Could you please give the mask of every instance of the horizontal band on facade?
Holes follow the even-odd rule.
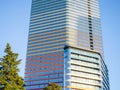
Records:
[[[27,60],[33,62],[37,62],[42,63],[49,60],[54,61],[54,63],[59,62],[64,62],[64,60],[55,59],[55,57],[53,58],[42,57],[41,60],[37,60],[30,58],[28,59],[27,57]],[[62,57],[60,56],[56,57],[59,58],[63,58],[63,55]],[[43,60],[44,60],[44,61],[43,62]]]
[[[43,52],[38,53],[40,52],[34,53],[27,54],[27,57],[34,56],[38,55],[49,54],[49,52],[41,51]],[[50,50],[51,53],[59,52],[63,52],[65,50],[61,49],[57,50],[59,49],[55,50]]]
[[[93,78],[80,76],[71,74],[71,77],[74,77],[87,79],[93,80],[100,81],[102,80],[99,78],[94,78],[93,76]]]
[[[33,78],[41,76],[46,76],[58,74],[63,74],[63,72],[59,72],[57,73],[45,74],[34,75],[30,76],[25,76],[25,78]]]
[[[79,84],[88,85],[95,86],[102,87],[101,84],[94,84],[90,83],[92,84],[87,84],[87,82],[85,83],[81,82],[71,81],[71,83],[75,83]]]
[[[26,87],[34,86],[47,85],[49,84],[47,83],[44,83],[40,84],[36,84],[26,85]],[[43,90],[43,88],[41,88],[29,89],[27,87],[27,90]],[[62,82],[55,82],[53,83],[59,84],[60,83],[64,83]]]
[[[85,70],[80,70],[70,69],[73,71],[82,72],[92,74],[97,75],[101,75],[101,73],[97,73],[84,71]]]
[[[91,66],[87,65],[84,65],[76,63],[71,63],[71,65],[79,66],[88,68],[100,70],[100,66],[96,67]]]
[[[24,82],[31,82],[43,80],[49,80],[62,78],[64,77],[58,77],[56,78],[47,78],[34,80],[28,80]]]

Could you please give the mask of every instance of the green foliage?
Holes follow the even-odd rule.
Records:
[[[59,85],[55,83],[49,83],[48,86],[43,89],[44,90],[62,90],[62,87]]]
[[[0,90],[25,90],[24,86],[23,88],[24,83],[22,77],[21,78],[18,74],[19,71],[18,66],[20,64],[21,60],[17,60],[18,56],[18,54],[13,52],[12,52],[11,48],[9,44],[8,43],[4,52],[6,53],[5,57],[4,55],[3,58],[0,58]]]

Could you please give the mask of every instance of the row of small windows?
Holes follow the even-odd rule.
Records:
[[[51,64],[61,64],[54,67],[57,67],[58,66],[59,67],[59,66],[64,66],[62,64],[65,63],[63,61],[64,58],[61,57],[58,58],[58,57],[47,57],[47,58],[44,58],[45,57],[42,58],[37,60],[36,59],[32,59],[32,60],[27,59],[27,63],[26,66],[33,68],[32,67],[39,67],[39,66],[36,66],[34,64],[36,64],[36,65],[40,65],[42,67],[44,65],[44,66],[51,66]],[[49,65],[49,62],[52,63]],[[31,65],[32,63],[33,65]],[[44,64],[42,65],[42,64]],[[28,65],[27,64],[28,64]]]
[[[30,70],[26,70],[26,73],[31,73],[29,74],[34,73],[40,72],[41,75],[43,73],[41,72],[46,72],[53,71],[54,73],[57,72],[63,72],[63,68],[62,70],[57,70],[51,69],[47,70],[43,69],[44,70],[34,71]]]
[[[48,50],[49,48],[54,49],[56,47],[61,48],[59,47],[64,47],[66,45],[62,43],[60,45],[59,42],[56,42],[55,44],[47,45],[47,43],[45,44],[44,44],[36,45],[38,44],[34,45],[28,46],[28,50],[34,50],[32,51],[36,50],[39,51],[40,50],[41,52],[41,49],[45,49],[46,51],[46,47]],[[48,43],[48,44],[49,44],[50,43]],[[56,44],[56,43],[57,43],[58,44]],[[43,45],[44,45],[44,46],[43,47]]]
[[[85,1],[69,1],[65,0],[53,1],[55,0],[51,1],[42,1],[36,0],[38,1],[34,1],[33,0],[32,5],[36,5],[34,6],[39,5],[37,6],[42,5],[40,6],[44,5],[48,4],[47,5],[61,3],[70,3],[74,4],[78,6],[81,4],[85,5],[86,4],[88,3]],[[95,1],[90,1],[93,6],[98,6],[97,1],[93,0]]]
[[[52,70],[47,72],[42,72],[30,73],[26,73],[25,76],[37,76],[43,74],[52,74],[57,73],[63,73],[64,71],[63,70],[60,72],[61,71],[56,71]],[[26,78],[25,79],[26,81]]]
[[[40,52],[38,53],[42,52],[55,50],[61,49],[65,46],[60,45],[62,46],[58,45],[54,46],[55,45],[51,46],[46,47],[48,46],[36,48],[31,48],[27,49],[30,51],[27,53],[31,53],[34,52],[32,53],[36,52]]]
[[[52,8],[58,6],[58,7],[65,6],[67,5],[65,3],[61,3],[57,2],[58,3],[53,3],[41,5],[41,3],[38,3],[38,6],[37,4],[33,5],[32,3],[32,9],[35,10],[39,9],[43,9],[43,6],[46,10],[48,8]],[[47,7],[46,8],[46,6],[47,6]]]
[[[100,57],[97,53],[93,53],[81,50],[74,49],[70,49],[70,52],[77,54],[80,54],[88,56],[95,58],[99,58]]]
[[[46,33],[49,32],[58,32],[56,31],[65,32],[66,31],[66,27],[58,27],[60,28],[56,27],[58,28],[51,28],[53,29],[50,28],[46,30],[47,29],[43,30],[35,29],[36,30],[29,31],[29,35],[41,33],[46,32]]]
[[[63,74],[51,74],[49,75],[50,74],[46,75],[48,77],[43,77],[44,78],[51,78],[63,77],[65,75]],[[42,83],[43,83],[43,80],[39,80],[41,81],[35,81],[31,82],[31,84],[35,83],[39,83],[37,82]],[[30,78],[26,78],[25,81],[30,80],[32,79]],[[38,78],[36,80],[41,78],[38,77],[42,77],[42,76],[37,76]],[[32,80],[36,79],[34,78],[36,77],[32,77],[33,79]],[[29,81],[28,83],[30,83]],[[63,78],[61,78],[61,79],[62,79]]]
[[[30,60],[27,60],[27,62],[26,62],[27,64],[26,65],[27,68],[32,68],[32,67],[35,68],[35,67],[39,67],[39,64],[41,68],[42,66],[51,66],[52,64],[60,64],[60,65],[57,65],[57,66],[55,65],[55,67],[57,68],[57,67],[60,67],[63,66],[62,64],[64,64],[63,60],[64,58],[61,57],[58,58],[58,57],[47,57],[47,59],[44,59],[44,58],[39,59],[39,63],[38,60],[35,60],[34,59],[30,61]],[[47,59],[48,59],[48,60]],[[49,63],[50,62],[50,63]],[[28,66],[28,67],[27,66]]]
[[[34,1],[33,0],[32,5],[36,7],[39,6],[43,7],[47,5],[51,5],[52,3],[52,5],[57,4],[65,4],[66,2],[66,0],[62,0],[56,1],[52,0],[46,1],[36,0],[38,1]]]
[[[71,2],[68,4],[72,7],[79,8],[77,9],[84,7],[83,10],[86,6],[87,9],[88,3],[84,3],[80,2],[78,3],[75,1]],[[96,12],[98,9],[98,5],[97,4],[93,4],[92,2],[91,7],[91,8],[95,10]],[[84,2],[84,1],[83,0],[83,2]]]
[[[70,32],[69,33],[73,32],[72,33],[77,33],[78,32],[78,33],[85,32],[87,33],[86,36],[86,37],[89,31],[88,27],[82,27],[79,29],[78,28],[71,25],[67,26],[69,27],[67,30],[70,30]],[[101,36],[101,31],[100,30],[98,30],[98,28],[95,29],[94,27],[92,30],[93,30],[94,33],[94,35],[97,35],[97,36],[99,35],[99,36]],[[97,37],[95,36],[95,38]],[[97,30],[96,29],[97,29]],[[80,37],[80,36],[79,36]]]
[[[85,1],[77,1],[79,2],[75,1],[69,2],[72,4],[76,5],[77,6],[84,5],[84,6],[88,5],[89,2],[87,0]],[[90,1],[91,5],[92,5],[96,8],[97,8],[98,4],[95,0],[94,1]]]
[[[30,25],[32,25],[39,23],[40,24],[44,24],[46,22],[47,23],[55,21],[58,21],[59,23],[59,20],[64,21],[66,21],[66,15],[64,14],[61,14],[57,15],[56,17],[56,15],[48,17],[43,17],[39,16],[39,18],[31,19],[31,21]],[[39,22],[40,21],[42,22]],[[33,23],[34,21],[34,24]]]
[[[66,6],[62,6],[60,7],[52,8],[44,9],[44,8],[40,10],[40,9],[36,11],[32,11],[31,14],[35,14],[40,13],[50,12],[52,9],[52,11],[57,10],[58,10],[58,9],[62,11]]]
[[[68,42],[69,45],[72,45],[76,47],[81,47],[82,48],[89,49],[89,47],[86,43],[80,44],[79,44],[72,42]],[[76,57],[75,59],[77,59]]]
[[[74,29],[72,30],[80,31],[78,30],[82,31],[86,31],[89,32],[89,30],[88,25],[84,24],[82,24],[82,25],[78,23],[78,24],[77,26],[74,22],[74,25],[72,21],[71,24],[70,22],[68,27]],[[94,34],[100,35],[101,35],[101,29],[99,27],[93,26],[92,30],[94,31]],[[98,34],[98,33],[99,33],[100,34]]]
[[[84,61],[76,60],[72,60],[70,61],[71,65],[73,64],[74,65],[75,64],[77,66],[83,66],[92,68],[99,69],[100,69],[99,65],[94,63]]]
[[[75,20],[75,19],[73,19],[71,18],[67,20],[68,26],[69,24],[74,26],[79,26],[80,27],[88,28],[88,25],[90,21],[88,21],[88,18],[85,19],[83,21],[82,18],[79,18],[79,20],[78,19]],[[92,23],[93,23],[92,27],[93,27],[94,30],[97,29],[96,31],[100,31],[100,29],[101,27],[100,27],[100,23],[93,20],[91,20]],[[82,25],[82,26],[79,26],[79,25]],[[94,25],[94,23],[96,24]],[[95,22],[96,22],[96,23]],[[86,26],[86,27],[85,26]]]
[[[100,71],[96,69],[92,69],[90,68],[84,67],[73,65],[72,64],[70,68],[73,70],[81,71],[90,73],[94,73],[99,75],[100,73]]]
[[[45,61],[49,62],[54,61],[54,63],[56,63],[60,62],[62,65],[63,58],[64,60],[63,55],[59,54],[61,55],[48,56],[50,55],[45,54],[45,56],[42,56],[41,54],[40,58],[34,58],[30,57],[32,58],[27,58],[27,63],[31,63],[32,65],[32,62],[36,62],[37,65],[37,62],[40,63],[43,61],[44,62]],[[45,57],[50,59],[51,60],[44,59]]]
[[[57,26],[62,24],[66,24],[65,19],[64,20],[58,21],[51,21],[49,22],[48,20],[48,23],[44,23],[38,24],[30,25],[30,29],[33,28],[38,27],[36,28],[40,27],[38,28],[44,27],[53,26]],[[42,22],[42,21],[41,20],[41,22]]]
[[[55,40],[49,41],[49,40],[46,42],[43,41],[43,42],[40,41],[29,43],[28,48],[32,48],[31,49],[35,47],[37,48],[40,47],[45,47],[58,46],[64,46],[66,41],[64,40],[63,42],[62,40],[60,41]],[[60,39],[59,37],[58,39]]]
[[[66,41],[67,40],[63,40],[66,38],[57,38],[52,40],[50,39],[42,39],[43,41],[35,39],[36,40],[33,40],[29,41],[28,49],[29,48],[31,48],[36,46],[37,47],[45,45],[45,46],[57,45],[61,45],[59,46],[65,45]],[[44,42],[44,40],[45,40],[45,41]],[[49,45],[49,44],[50,44],[51,45]]]
[[[39,10],[44,11],[44,10],[53,9],[53,8],[56,9],[62,8],[66,8],[66,4],[64,3],[57,3],[55,4],[51,3],[52,5],[45,4],[44,6],[40,4],[38,5],[40,6],[34,5],[36,6],[32,5],[32,11],[34,12]],[[47,6],[47,7],[46,8],[46,6]]]
[[[66,17],[61,17],[60,16],[56,17],[45,18],[34,20],[32,21],[31,19],[30,25],[31,25],[44,24],[42,25],[47,24],[49,24],[47,25],[51,24],[52,22],[63,22],[63,24],[66,20]],[[60,20],[61,21],[59,21],[59,20]],[[46,23],[45,24],[45,22],[46,22]],[[50,22],[51,22],[51,23],[50,23]]]
[[[86,38],[87,36],[83,34],[83,35],[79,37],[78,36],[76,40],[76,37],[69,37],[69,42],[70,42],[83,45],[84,43],[85,46],[89,46],[89,42],[88,44],[89,40]],[[75,35],[74,33],[73,35]],[[83,36],[83,37],[82,38],[82,36]]]
[[[35,60],[36,62],[41,62],[42,59],[44,61],[44,59],[42,58],[47,57],[47,58],[51,58],[54,61],[55,58],[56,62],[61,62],[61,60],[63,60],[63,58],[62,58],[64,55],[63,54],[58,54],[58,55],[57,54],[55,55],[55,54],[52,56],[52,55],[47,55],[46,53],[45,56],[42,55],[41,56],[29,57],[27,58],[28,61],[27,61],[28,64],[30,62],[30,60]],[[48,60],[49,62],[52,62],[50,60]],[[37,58],[37,57],[39,57]],[[60,58],[61,57],[61,58]],[[53,58],[53,59],[52,58]],[[47,61],[47,60],[46,61]],[[59,60],[60,60],[60,61]]]
[[[57,36],[65,35],[66,31],[65,29],[63,30],[53,30],[55,31],[51,30],[50,30],[46,32],[47,31],[39,32],[40,33],[37,32],[33,34],[34,33],[30,34],[32,33],[29,34],[29,39],[31,36],[31,38],[35,36],[42,36],[47,37],[48,36],[43,36],[45,35],[48,35],[49,38],[49,36],[54,36],[59,35]],[[42,37],[40,37],[40,38],[41,38]]]
[[[71,81],[75,81],[76,82],[89,84],[100,85],[102,83],[100,81],[87,79],[83,78],[73,77],[71,77]]]
[[[77,24],[83,24],[81,23],[89,24],[87,23],[92,22],[94,24],[92,26],[101,28],[100,27],[100,21],[99,23],[100,19],[96,18],[92,18],[94,19],[90,18],[91,20],[92,21],[88,21],[88,17],[79,16],[81,17],[70,16],[67,21],[70,22],[75,22]],[[79,19],[78,20],[78,18],[79,18]]]
[[[71,73],[71,75],[78,77],[76,76],[81,77],[87,78],[94,79],[101,81],[101,79],[100,75],[91,74],[89,73],[79,72],[72,70]]]
[[[87,12],[88,10],[87,6],[86,8],[84,7],[85,8],[81,7],[77,8],[73,6],[72,6],[69,8],[67,9],[74,12],[78,12],[80,15],[80,12]],[[93,9],[92,11],[92,15],[93,14],[99,15],[99,14],[98,10]],[[93,10],[94,10],[94,11],[93,12]]]
[[[62,86],[65,85],[61,82],[56,81],[58,80],[49,80],[48,84],[47,82],[45,85],[44,83],[41,85],[37,85],[31,86],[33,85],[29,86],[26,86],[26,89],[42,89],[48,85],[49,82],[53,82],[55,82],[60,83],[58,84]]]
[[[62,33],[54,33],[56,34],[52,33],[48,34],[50,33],[45,33],[41,34],[43,33],[38,34],[34,34],[30,36],[29,35],[29,40],[34,40],[32,41],[37,40],[41,41],[42,39],[52,40],[55,40],[59,38],[60,39],[62,39],[66,37],[65,32],[60,32]],[[40,38],[41,40],[39,40]],[[46,35],[46,36],[45,37],[45,35]]]
[[[57,29],[54,29],[50,30],[50,29],[47,31],[34,31],[36,33],[30,33],[33,32],[33,31],[30,31],[29,35],[31,36],[32,35],[36,35],[42,33],[46,33],[44,34],[49,33],[53,33],[53,34],[57,33],[61,33],[66,32],[66,28],[61,28]]]
[[[33,31],[29,31],[31,32],[29,33],[33,32]],[[34,29],[34,33],[35,31]],[[70,25],[70,27],[71,27],[71,26]],[[40,27],[40,29],[41,29],[41,28]],[[41,32],[41,31],[40,30],[40,32]]]
[[[59,9],[52,11],[51,10],[48,12],[37,13],[33,13],[31,14],[31,18],[36,18],[36,16],[38,16],[48,14],[48,15],[54,13],[53,14],[55,13],[62,12],[66,11],[65,10],[63,7],[63,9]],[[48,16],[48,17],[49,17],[50,16]]]
[[[96,54],[89,53],[88,54],[83,51],[84,52],[79,53],[75,52],[71,52],[71,56],[76,57],[80,57],[80,58],[84,57],[87,58],[85,57],[90,58],[96,60],[98,60],[98,57],[93,56]],[[96,56],[97,56],[98,55],[96,55]]]
[[[71,24],[67,27],[71,28],[67,30],[70,30],[70,32],[77,33],[73,31],[77,31],[78,33],[85,32],[86,32],[86,36],[90,35],[89,34],[89,30],[91,30],[87,27],[81,26],[83,27],[79,26],[75,26]],[[93,28],[92,27],[93,37],[94,35],[96,39],[96,36],[100,36],[101,38],[101,33],[100,29],[96,28],[97,29]],[[86,24],[86,26],[87,26],[87,25]],[[79,27],[79,28],[78,29],[78,27]],[[80,36],[79,35],[79,37],[80,37]]]
[[[64,47],[64,43],[63,45],[61,44],[59,45],[53,45],[49,46],[51,45],[47,46],[41,46],[34,48],[35,47],[31,48],[28,48],[28,50],[33,51],[39,51],[40,48],[40,51],[44,50],[42,51],[49,49],[47,50],[51,49],[49,50],[58,48],[63,47]]]
[[[62,28],[67,28],[66,27],[66,25],[61,25],[63,26],[57,27],[48,28],[46,29],[47,28],[42,29],[38,28],[31,29],[29,30],[29,34],[30,34],[39,33],[37,32],[41,33],[46,31],[50,31],[58,29],[56,30],[62,30]],[[65,30],[67,29],[63,29]]]
[[[40,80],[42,84],[42,81],[44,81],[44,79],[53,79],[56,78],[57,79],[57,78],[61,78],[62,80],[63,74],[59,75],[59,74],[55,74],[55,75],[48,75],[48,76],[38,76],[38,77],[34,77],[34,78],[26,78],[26,82],[27,80],[29,81],[29,80],[35,80],[33,82],[37,80]],[[43,80],[42,80],[43,79]],[[31,83],[32,84],[32,83]],[[40,84],[40,83],[39,83]]]
[[[27,53],[27,57],[30,56],[40,55],[44,54],[48,54],[49,52],[53,52],[51,53],[56,52],[61,52],[62,51],[63,53],[64,49],[62,48],[57,49],[45,50],[38,52],[40,51],[34,52],[29,53],[31,54]],[[46,51],[47,51],[47,52],[46,53]]]
[[[78,29],[76,30],[82,30],[80,29],[83,28],[84,28],[88,30],[89,29],[88,26],[88,21],[82,23],[82,21],[77,22],[79,21],[73,21],[71,20],[66,24],[70,26],[67,26],[72,28],[73,27]],[[91,29],[97,32],[98,32],[102,31],[100,30],[100,26],[98,25],[92,25],[93,29],[92,27]],[[78,27],[82,27],[81,28],[80,28]],[[97,29],[97,30],[96,31],[96,29]]]
[[[62,43],[64,46],[66,41],[66,40],[63,39],[65,38],[59,38],[55,39],[51,39],[45,40],[47,39],[38,40],[27,42],[29,43],[28,48],[31,48],[35,46],[39,46],[38,47],[43,45],[50,46],[47,44],[52,44],[50,45],[54,44],[55,45],[57,43],[59,43],[60,47]],[[57,45],[58,45],[59,44],[57,44]]]
[[[41,50],[30,50],[29,49],[28,54],[37,54],[35,55],[40,54],[47,52],[58,51],[56,50],[61,51],[62,51],[63,47],[64,46],[60,47],[56,47],[50,48],[46,48],[42,49],[41,47]]]
[[[62,8],[64,9],[62,9],[58,10],[60,9],[56,10],[47,12],[42,13],[34,14],[31,15],[31,18],[36,18],[40,16],[44,16],[49,15],[47,16],[60,13],[64,12],[62,13],[66,13],[66,9]]]
[[[75,87],[79,87],[79,86],[86,89],[86,87],[92,89],[94,88],[96,90],[100,90],[102,89],[98,86],[87,85],[79,83],[73,82],[71,82],[71,85]]]
[[[35,64],[34,62],[33,63],[31,62],[32,65],[26,65],[26,69],[33,69],[33,70],[35,69],[35,70],[39,70],[38,68],[41,68],[43,66],[43,68],[50,68],[51,67],[51,68],[63,68],[63,65],[62,64],[64,64],[63,62],[58,62],[54,60],[52,61],[52,60],[48,60],[52,62],[56,62],[54,64],[60,64],[58,66],[54,66],[52,64],[43,64],[43,63],[39,63],[41,65],[37,66],[38,64],[36,63],[36,66],[31,66]],[[30,64],[30,63],[29,63]],[[62,64],[61,64],[62,63]],[[60,65],[60,66],[59,66]],[[37,68],[37,69],[36,69]]]
[[[31,21],[31,24],[34,23],[33,25],[30,25],[30,28],[33,28],[33,27],[45,27],[45,26],[50,26],[51,24],[52,26],[61,25],[61,24],[63,25],[63,24],[66,24],[66,19],[65,18],[55,18],[55,19],[54,18],[51,20],[49,19],[44,20],[48,23],[44,23],[44,21],[40,20],[40,22],[37,21],[37,22],[35,21],[35,22],[33,22]],[[59,20],[60,20],[60,21]],[[40,22],[41,22],[41,23]]]
[[[49,52],[48,54],[45,54],[32,56],[26,57],[29,58],[36,58],[34,59],[39,58],[41,58],[38,56],[44,56],[45,57],[47,55],[49,56],[49,54],[54,54],[64,56],[64,52],[63,51],[59,52],[55,51],[57,52]]]
[[[69,15],[68,20],[73,20],[78,22],[78,21],[80,22],[81,20],[82,22],[86,22],[87,23],[86,21],[88,21],[88,16],[87,16],[88,14],[86,15],[86,17],[85,16],[81,16],[81,15],[75,15],[73,16],[73,15]],[[91,21],[95,23],[96,22],[98,26],[100,24],[100,19],[95,17],[91,17]],[[78,19],[78,18],[80,18]],[[79,20],[80,19],[80,20]],[[96,25],[95,25],[96,26]]]
[[[39,35],[38,37],[37,35],[35,36],[29,37],[29,42],[33,42],[32,43],[40,41],[42,42],[43,40],[43,42],[48,40],[49,41],[51,42],[64,41],[66,37],[64,34],[59,34],[61,35],[52,34],[54,35],[43,36]],[[46,35],[47,35],[47,34],[46,33]],[[51,41],[52,40],[54,41]]]
[[[75,57],[77,56],[72,56],[71,59],[84,61],[94,63],[100,63],[94,59],[82,56],[77,57],[79,56]]]
[[[66,15],[65,15],[65,12],[57,13],[54,14],[52,13],[52,14],[45,14],[45,15],[40,15],[36,17],[31,18],[31,21],[41,20],[42,21],[43,20],[44,23],[45,18],[46,20],[52,20],[52,19],[56,19],[56,20],[60,18],[60,19],[63,19],[63,20],[65,19]],[[61,18],[60,17],[61,17]],[[32,24],[32,23],[31,23]]]
[[[77,26],[77,25],[76,26],[72,24],[69,24],[69,26],[68,26],[70,29],[72,29],[74,32],[75,30],[79,32],[81,32],[81,31],[86,31],[89,32],[89,28],[88,28],[88,25],[84,24],[84,26],[83,25],[82,26]],[[94,30],[95,34],[101,36],[100,29],[97,28],[95,29],[95,28],[91,30]],[[69,29],[68,29],[69,30]],[[96,29],[97,29],[97,30]],[[98,30],[98,31],[97,31]]]
[[[46,25],[46,27],[41,26],[43,27],[38,26],[34,27],[30,27],[30,30],[37,29],[42,30],[52,28],[50,29],[55,28],[57,29],[58,26],[58,28],[61,27],[65,27],[66,26],[65,23],[59,23],[61,24],[53,25],[48,25],[50,24]]]

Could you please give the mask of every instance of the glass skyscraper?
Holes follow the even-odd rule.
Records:
[[[64,90],[110,90],[109,83],[108,72],[107,67],[104,61],[103,49],[102,42],[102,38],[100,22],[99,5],[98,0],[32,0],[30,23],[29,35],[28,39],[27,56],[25,74],[25,79],[26,89],[29,90],[41,90],[51,82],[54,82],[62,86]]]

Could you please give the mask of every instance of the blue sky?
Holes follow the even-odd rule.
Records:
[[[26,54],[27,43],[29,26],[30,11],[31,5],[31,0],[1,0],[0,5],[0,57],[4,56],[3,55],[3,52],[7,42],[11,44],[13,51],[19,53],[19,59],[22,59],[22,62],[20,66],[19,66],[21,71],[19,75],[24,76],[24,70]],[[105,57],[105,61],[108,66],[110,78],[111,90],[119,90],[120,78],[120,59],[119,61],[120,52],[119,54],[120,48],[120,9],[120,0],[99,0],[100,2],[101,19],[101,23],[103,35],[104,51]]]

